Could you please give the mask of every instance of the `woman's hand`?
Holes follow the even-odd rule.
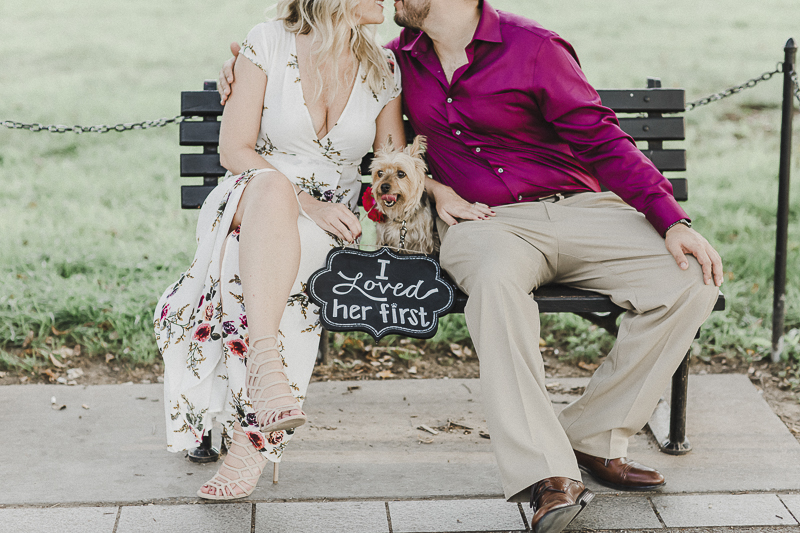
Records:
[[[457,224],[457,218],[465,220],[486,220],[490,217],[494,217],[495,213],[488,205],[478,202],[474,203],[470,203],[465,200],[450,187],[428,178],[426,185],[426,189],[433,197],[439,217],[450,226]]]
[[[301,193],[300,198],[302,207],[312,220],[321,228],[327,232],[351,244],[360,236],[362,231],[358,217],[349,210],[346,205],[338,203],[326,202],[316,200],[306,193]]]

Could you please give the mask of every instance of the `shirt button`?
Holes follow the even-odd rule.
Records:
[[[447,103],[452,103],[453,101],[453,99],[451,98],[447,98]]]
[[[479,147],[478,147],[475,149],[476,153],[480,153],[481,152],[481,148]]]
[[[499,168],[498,171],[498,173],[502,174],[503,172],[504,174],[504,170],[503,168]]]
[[[517,199],[519,200],[517,201],[522,201],[523,197],[521,194],[519,195],[518,195]]]
[[[455,133],[456,135],[460,136],[462,132],[460,131],[462,130],[456,130]]]

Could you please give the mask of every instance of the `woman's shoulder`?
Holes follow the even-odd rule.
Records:
[[[282,20],[272,20],[259,23],[251,29],[247,36],[247,41],[252,44],[259,43],[275,46],[274,45],[289,41],[291,34],[286,28]]]

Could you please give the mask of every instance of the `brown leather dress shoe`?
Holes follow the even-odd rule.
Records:
[[[599,483],[612,488],[623,490],[653,490],[659,488],[665,484],[664,476],[654,469],[629,460],[625,458],[607,459],[593,456],[574,450],[575,455],[580,469],[592,475]]]
[[[540,481],[532,486],[531,504],[534,514],[531,520],[531,528],[534,533],[560,533],[580,512],[593,498],[594,494],[580,482],[564,477],[551,477]]]

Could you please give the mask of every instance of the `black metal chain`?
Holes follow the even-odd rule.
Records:
[[[162,127],[175,123],[179,123],[186,119],[193,117],[179,115],[172,118],[164,118],[134,123],[121,123],[113,126],[103,125],[88,126],[45,125],[38,123],[27,124],[10,120],[0,121],[0,125],[9,129],[22,129],[34,132],[64,133],[72,132],[76,134],[89,133],[106,133],[111,131],[120,132],[135,130],[141,130]],[[776,69],[749,80],[739,85],[731,87],[721,92],[710,95],[704,98],[687,103],[684,111],[690,111],[702,106],[724,99],[756,86],[762,82],[769,80],[775,75],[783,72],[783,64],[779,63]],[[792,70],[791,77],[794,87],[794,95],[800,105],[800,81],[796,70]]]
[[[791,77],[794,87],[794,95],[798,102],[798,105],[800,105],[800,81],[798,78],[798,73],[796,69],[791,72]]]
[[[121,132],[133,130],[140,130],[163,127],[174,123],[178,123],[189,117],[179,115],[172,118],[164,118],[134,123],[122,123],[111,126],[107,125],[84,126],[48,125],[44,125],[39,123],[27,124],[8,120],[0,122],[0,125],[10,129],[22,129],[34,132],[64,133],[68,132],[72,132],[76,134],[89,133],[105,133],[113,131],[117,132]]]
[[[685,111],[690,111],[713,102],[718,101],[756,86],[762,82],[770,80],[773,76],[782,72],[782,63],[779,63],[777,68],[770,72],[765,72],[760,76],[751,79],[739,85],[731,87],[721,92],[713,94],[701,99],[687,103]]]

